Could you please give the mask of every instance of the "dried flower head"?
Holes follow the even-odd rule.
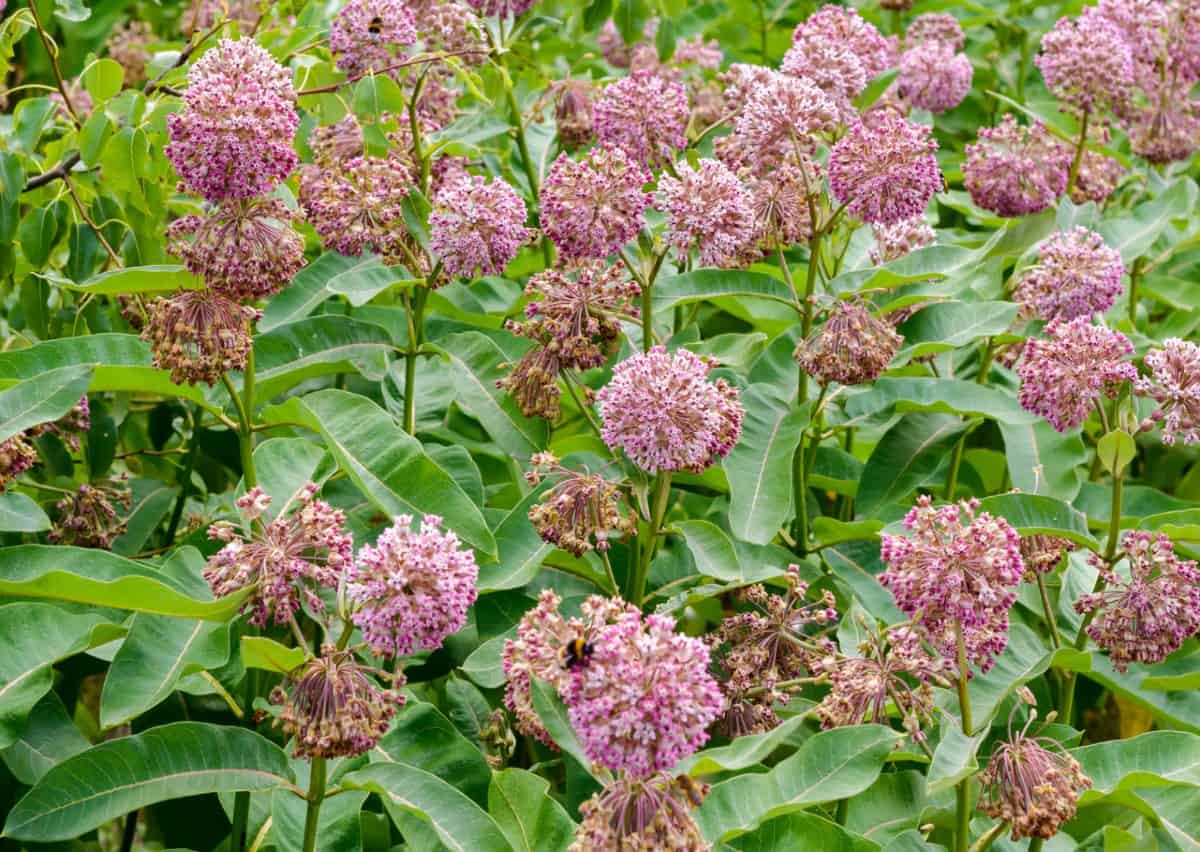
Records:
[[[510,394],[521,412],[527,417],[539,417],[551,421],[557,420],[560,412],[561,389],[558,382],[561,373],[568,366],[557,346],[532,346],[516,363],[509,365],[511,369],[508,375],[496,380],[496,384]]]
[[[878,224],[871,227],[875,242],[870,252],[870,257],[873,264],[880,265],[903,257],[920,248],[931,245],[936,241],[936,233],[922,215],[914,218],[887,225]]]
[[[1120,109],[1128,97],[1134,72],[1131,52],[1119,29],[1092,7],[1088,7],[1076,18],[1063,17],[1058,20],[1052,30],[1043,36],[1039,55],[1034,60],[1041,71],[1052,94],[1081,112],[1088,113],[1113,108]]]
[[[938,147],[928,127],[913,123],[890,111],[873,112],[853,126],[832,149],[829,165],[829,182],[833,197],[861,221],[873,224],[889,224],[922,215],[932,197],[943,189],[943,178],[934,154]]]
[[[622,149],[631,160],[653,166],[659,166],[674,159],[677,152],[687,145],[686,130],[689,117],[688,96],[683,86],[651,71],[639,70],[605,87],[593,108],[593,122],[597,137],[602,144]]]
[[[151,25],[144,21],[128,21],[114,29],[108,39],[107,48],[110,57],[122,66],[124,73],[124,86],[135,87],[141,85],[147,79],[145,69],[151,55],[148,45],[155,39]]]
[[[125,532],[127,523],[126,519],[119,517],[116,507],[120,505],[127,513],[132,506],[132,496],[129,488],[124,485],[127,475],[109,484],[81,484],[74,492],[62,498],[55,506],[56,518],[48,537],[49,543],[110,550],[115,539]]]
[[[87,396],[83,395],[67,414],[55,421],[39,424],[25,431],[25,435],[30,438],[45,434],[53,434],[59,437],[68,448],[74,452],[79,450],[81,445],[81,436],[87,433],[91,428],[90,405]]]
[[[305,263],[303,238],[288,224],[300,217],[299,213],[290,209],[277,197],[261,197],[244,201],[234,200],[222,202],[205,214],[184,216],[168,227],[169,252],[181,258],[190,272],[205,279],[206,285],[218,294],[234,301],[254,301],[271,296],[283,289]]]
[[[186,187],[213,202],[231,199],[247,199],[269,192],[294,170],[299,160],[291,145],[299,122],[290,72],[251,39],[222,40],[217,48],[207,52],[191,67],[183,111],[166,117],[170,141],[164,150]]]
[[[595,137],[593,118],[593,106],[596,95],[596,88],[589,82],[578,80],[567,80],[557,87],[555,107],[555,115],[558,139],[567,150],[580,148],[592,142]]]
[[[952,659],[957,659],[957,636],[961,633],[968,660],[987,672],[1006,646],[1010,611],[1024,572],[1019,535],[1006,520],[979,512],[977,499],[934,508],[930,497],[923,494],[905,517],[904,526],[911,535],[882,535],[881,556],[887,567],[878,580],[891,590],[898,609],[914,617],[914,625],[939,653]]]
[[[1119,252],[1106,245],[1101,235],[1080,225],[1071,230],[1056,232],[1041,245],[1037,264],[1025,270],[1017,282],[1013,296],[1027,315],[1047,320],[1070,320],[1105,312],[1112,306],[1123,290],[1122,281],[1124,266]]]
[[[973,68],[966,54],[957,52],[946,42],[929,40],[910,48],[903,53],[900,60],[900,70],[897,80],[898,90],[901,97],[913,106],[936,114],[949,110],[959,105],[970,91],[973,75]]]
[[[1017,369],[1021,382],[1018,400],[1025,409],[1045,417],[1057,431],[1064,432],[1082,424],[1094,406],[1103,398],[1115,398],[1123,382],[1137,379],[1137,370],[1127,359],[1133,354],[1133,346],[1125,334],[1092,324],[1085,318],[1081,317],[1068,322],[1053,321],[1046,328],[1047,338],[1031,339],[1026,342],[1022,360]]]
[[[478,276],[500,275],[533,233],[525,225],[527,213],[524,201],[509,184],[499,179],[489,182],[481,176],[471,176],[447,184],[436,194],[432,212],[429,217],[430,247],[441,260],[447,272],[453,276],[467,278]]]
[[[564,466],[550,453],[538,453],[533,456],[534,469],[526,477],[536,482],[545,477],[554,477],[556,481],[530,510],[528,517],[542,539],[580,557],[590,550],[607,551],[611,545],[609,539],[614,535],[630,535],[636,532],[636,520],[623,508],[622,488],[599,473],[574,471]]]
[[[1200,102],[1189,100],[1182,91],[1168,91],[1155,105],[1133,111],[1126,124],[1129,135],[1132,150],[1152,163],[1161,164],[1187,160],[1200,148]]]
[[[591,150],[579,163],[561,153],[550,169],[541,191],[542,225],[544,232],[554,241],[564,261],[571,262],[592,259],[602,259],[618,251],[638,233],[644,223],[643,213],[651,202],[651,195],[642,188],[652,179],[649,171],[619,148],[607,146]]]
[[[405,258],[399,251],[401,243],[408,238],[408,230],[403,217],[403,202],[414,185],[411,173],[401,158],[393,156],[387,158],[361,157],[349,160],[342,167],[332,166],[309,174],[301,186],[300,200],[311,222],[327,247],[344,255],[356,256],[371,249],[391,263],[402,262]]]
[[[345,515],[316,497],[319,486],[310,482],[298,491],[269,523],[254,525],[270,504],[271,498],[256,486],[235,501],[243,522],[241,531],[230,522],[216,522],[208,531],[208,538],[226,543],[223,548],[209,559],[203,573],[214,594],[219,597],[253,586],[253,591],[242,607],[250,613],[250,624],[264,627],[273,614],[276,624],[287,624],[300,607],[302,592],[309,609],[322,613],[325,605],[310,586],[336,588],[343,570],[351,564],[353,539],[345,529]]]
[[[1116,159],[1100,151],[1088,148],[1084,150],[1071,194],[1072,200],[1077,204],[1082,204],[1088,201],[1102,202],[1111,195],[1126,172],[1125,167]],[[1093,125],[1088,132],[1089,141],[1098,145],[1108,145],[1111,141],[1111,133],[1107,127],[1102,125]],[[1071,152],[1070,146],[1063,146],[1066,151]]]
[[[363,545],[347,575],[346,596],[355,605],[351,619],[361,630],[373,653],[380,656],[407,656],[419,649],[434,650],[441,646],[445,638],[463,628],[469,610],[476,600],[478,571],[473,551],[461,547],[455,532],[441,530],[442,518],[429,514],[422,520],[418,531],[411,530],[413,517],[401,514],[395,518],[393,525],[381,533],[374,546]]]
[[[812,185],[821,179],[820,166],[814,161],[807,161],[804,167],[791,163],[786,163],[757,175],[752,175],[746,183],[752,204],[754,229],[752,242],[746,248],[747,254],[772,252],[809,240],[812,232],[812,208],[809,197]]]
[[[673,778],[666,772],[644,779],[616,778],[579,807],[582,820],[568,852],[636,852],[640,850],[670,850],[674,852],[706,852],[712,847],[704,838],[690,812],[704,800],[709,787],[684,776]]]
[[[275,724],[281,725],[286,734],[295,736],[294,756],[310,759],[356,756],[369,751],[387,731],[392,718],[406,700],[399,689],[405,681],[402,674],[391,674],[359,664],[350,650],[338,650],[332,643],[322,646],[320,655],[310,659],[290,675],[288,689],[278,685],[271,693],[270,702],[283,706]],[[379,688],[372,675],[390,682],[390,688]]]
[[[335,16],[330,28],[329,48],[336,58],[338,68],[350,75],[358,75],[369,71],[380,72],[395,62],[398,49],[413,44],[417,39],[416,20],[413,10],[402,0],[349,0]]]
[[[823,384],[834,382],[847,385],[859,384],[874,380],[887,368],[903,341],[890,324],[876,317],[862,304],[856,301],[838,301],[834,306],[828,319],[811,337],[800,342],[795,351],[795,358],[806,372]]]
[[[753,152],[750,165],[761,164],[767,167],[783,161],[794,161],[798,153],[810,153],[819,137],[832,131],[839,122],[839,114],[835,103],[811,80],[773,72],[762,85],[753,89],[734,125],[734,134],[745,149]]]
[[[206,383],[214,386],[226,371],[243,369],[252,346],[250,325],[260,314],[252,307],[242,306],[211,290],[185,290],[167,298],[156,299],[147,306],[148,320],[141,337],[150,342],[154,367],[171,371],[171,380],[178,384]]]
[[[33,467],[38,462],[38,454],[28,442],[23,434],[18,434],[0,442],[0,492],[4,491],[17,476]]]
[[[905,31],[904,40],[907,47],[927,42],[939,42],[947,45],[956,51],[962,50],[965,44],[965,34],[960,23],[952,15],[945,13],[923,13],[914,18]]]
[[[348,161],[363,155],[364,151],[363,131],[354,114],[349,114],[331,125],[314,128],[310,133],[307,141],[313,155],[314,162],[323,168],[339,168]]]
[[[1180,560],[1174,551],[1174,544],[1166,534],[1132,530],[1121,539],[1122,553],[1128,563],[1127,579],[1094,554],[1088,558],[1108,586],[1103,591],[1084,595],[1074,603],[1078,613],[1096,613],[1086,631],[1100,647],[1107,650],[1114,669],[1125,672],[1130,663],[1154,664],[1165,659],[1200,629],[1200,572],[1195,561]]]
[[[1011,731],[1008,740],[997,743],[986,767],[980,775],[982,789],[979,806],[989,817],[1011,823],[1011,838],[1015,841],[1028,837],[1048,839],[1057,833],[1061,825],[1075,817],[1077,796],[1091,786],[1091,781],[1082,773],[1079,763],[1053,739],[1027,735],[1037,714],[1032,714],[1026,726],[1014,736]]]
[[[997,127],[979,129],[978,141],[967,146],[965,161],[962,168],[964,183],[974,202],[985,209],[1006,217],[1015,217],[1039,212],[1050,207],[1066,188],[1071,158],[1071,154],[1039,123],[1027,126],[1018,125],[1014,117],[1008,113]]]
[[[1180,437],[1187,445],[1200,443],[1200,346],[1178,338],[1168,338],[1162,347],[1145,354],[1144,363],[1151,371],[1151,376],[1135,380],[1136,393],[1154,399],[1159,404],[1149,421],[1163,423],[1162,442],[1171,447]]]
[[[1026,569],[1024,579],[1031,582],[1036,579],[1036,574],[1047,574],[1053,572],[1060,564],[1064,555],[1077,549],[1073,541],[1059,537],[1043,534],[1022,536],[1020,545],[1022,558]]]
[[[720,161],[706,158],[699,161],[697,169],[681,159],[674,170],[677,177],[666,174],[659,178],[657,205],[666,215],[668,224],[663,238],[685,255],[694,247],[698,247],[700,265],[705,266],[728,266],[734,264],[753,234],[753,206],[750,194],[733,173]]]
[[[611,382],[598,392],[599,410],[603,421],[602,436],[611,449],[621,449],[638,467],[649,473],[685,470],[700,473],[717,458],[726,456],[739,439],[744,411],[739,400],[739,390],[722,379],[712,382],[707,378],[716,364],[682,348],[670,354],[661,346],[656,346],[647,353],[633,356],[615,366]]]

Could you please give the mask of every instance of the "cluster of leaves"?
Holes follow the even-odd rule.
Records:
[[[192,64],[223,36],[253,38],[292,73],[301,121],[296,150],[312,164],[311,132],[353,116],[368,155],[384,157],[421,83],[383,73],[346,74],[328,48],[332,3],[11,2],[0,23],[0,73],[8,80],[0,146],[0,457],[16,438],[37,457],[0,490],[0,849],[78,838],[76,848],[376,849],[560,850],[576,841],[579,808],[613,777],[590,760],[556,690],[535,680],[530,699],[550,742],[515,729],[504,700],[503,650],[546,588],[572,613],[591,594],[620,595],[709,640],[756,594],[782,598],[798,577],[839,612],[822,634],[833,654],[853,659],[875,634],[910,621],[882,583],[881,536],[906,534],[899,523],[919,495],[976,499],[1024,537],[1049,536],[1075,546],[1049,573],[1021,586],[995,666],[934,681],[919,735],[903,702],[823,731],[818,710],[831,685],[818,671],[781,690],[769,729],[734,737],[722,729],[674,770],[713,785],[692,817],[713,848],[888,850],[1026,848],[977,807],[981,773],[1027,702],[1061,714],[1040,732],[1075,759],[1092,784],[1047,850],[1188,849],[1200,844],[1200,644],[1191,636],[1162,663],[1118,665],[1087,637],[1093,618],[1074,607],[1118,561],[1121,531],[1165,533],[1182,559],[1200,553],[1200,463],[1191,447],[1163,445],[1151,401],[1124,387],[1079,427],[1060,432],[1018,402],[1020,345],[1045,331],[1011,297],[1048,236],[1082,226],[1100,234],[1129,270],[1107,322],[1132,340],[1135,361],[1200,326],[1192,280],[1200,271],[1195,158],[1151,167],[1118,128],[1100,142],[1048,92],[1032,60],[1042,35],[1081,4],[982,0],[959,12],[975,80],[957,108],[907,116],[932,128],[946,188],[929,205],[932,242],[895,259],[871,257],[876,237],[839,208],[810,243],[776,246],[737,269],[702,268],[665,239],[661,211],[607,265],[627,269],[642,299],[604,313],[597,360],[551,377],[561,398],[548,420],[512,392],[513,365],[548,342],[526,306],[544,296],[528,279],[562,264],[538,223],[539,192],[566,141],[563,79],[609,82],[626,75],[597,45],[639,45],[664,64],[684,39],[716,40],[723,62],[778,66],[811,1],[549,0],[513,18],[478,17],[479,56],[437,56],[436,65],[457,101],[454,120],[410,138],[416,184],[402,206],[406,258],[330,251],[311,224],[298,223],[307,262],[283,290],[260,303],[250,360],[212,385],[176,383],[139,332],[145,303],[205,284],[168,252],[167,225],[200,209],[164,153]],[[243,612],[253,587],[215,598],[203,570],[220,546],[207,533],[255,483],[281,506],[310,482],[343,514],[357,549],[402,515],[441,517],[478,562],[477,598],[461,631],[402,660],[405,703],[368,753],[318,762],[293,756],[268,697],[325,641],[351,638],[344,595],[325,594],[325,608],[346,620],[330,632],[310,601],[290,626],[252,627]],[[655,341],[711,359],[745,411],[736,445],[707,468],[649,475],[601,435],[593,402],[619,363]],[[1007,113],[1042,122],[1054,138],[1115,160],[1128,170],[1107,198],[1076,203],[1067,195],[1039,213],[1007,219],[979,207],[962,185],[966,147]],[[431,164],[442,156],[509,183],[526,202],[534,233],[500,276],[446,278],[430,250]],[[905,318],[887,374],[855,386],[811,379],[793,356],[838,301]],[[620,506],[602,528],[564,538],[545,501],[563,474],[599,470]],[[852,3],[884,32],[955,3]],[[724,120],[692,126],[680,164],[711,157]],[[74,526],[81,485],[95,490],[106,507],[82,536]],[[112,39],[133,21],[145,26],[137,74]],[[879,74],[856,98],[857,111],[894,96],[895,69]],[[295,174],[273,192],[291,210],[305,191]],[[715,84],[716,69],[694,70],[695,93]],[[212,28],[193,26],[202,5]]]

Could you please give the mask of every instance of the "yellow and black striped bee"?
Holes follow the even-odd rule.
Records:
[[[378,36],[381,34],[383,27],[383,21],[381,17],[377,15],[378,16],[373,17],[368,24],[367,31],[373,36]]]
[[[563,669],[574,669],[586,665],[594,650],[592,643],[583,636],[577,636],[565,644],[560,652],[560,661]]]
[[[695,781],[692,777],[686,774],[682,774],[675,779],[678,787],[688,799],[694,807],[700,807],[708,790],[708,786]]]

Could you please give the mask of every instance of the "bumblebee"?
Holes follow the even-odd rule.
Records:
[[[375,16],[370,21],[367,28],[368,32],[373,36],[378,36],[381,34],[383,27],[383,19],[379,16]]]
[[[693,807],[700,807],[707,792],[707,785],[702,785],[686,774],[678,776],[675,780],[677,785],[691,803]]]
[[[594,650],[592,643],[581,635],[572,639],[564,645],[560,652],[560,661],[563,669],[573,669],[586,665]]]

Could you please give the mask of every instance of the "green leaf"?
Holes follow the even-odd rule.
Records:
[[[804,726],[808,716],[802,713],[790,718],[765,733],[739,736],[727,745],[702,750],[683,760],[675,770],[679,773],[686,773],[695,777],[742,769],[762,762],[772,754],[777,747],[786,742]],[[794,698],[793,703],[789,703],[789,709],[793,709]]]
[[[363,845],[361,818],[362,807],[368,797],[366,791],[345,791],[326,799],[322,805],[318,819],[317,835],[321,852],[361,852]],[[307,813],[307,802],[288,791],[276,790],[271,796],[269,840],[277,852],[302,852],[305,820]]]
[[[108,741],[55,766],[11,810],[3,832],[8,838],[44,842],[73,838],[118,817],[157,802],[215,792],[268,789],[291,785],[292,775],[284,751],[261,736],[243,728],[191,722],[181,722],[151,729],[140,734]]]
[[[1180,849],[1200,849],[1200,809],[1196,808],[1197,791],[1192,785],[1178,785],[1167,788],[1161,788],[1139,791],[1138,796],[1149,806],[1155,821],[1163,827]]]
[[[27,495],[12,491],[0,494],[0,532],[42,532],[50,529],[51,522],[39,505]]]
[[[711,842],[727,839],[752,830],[768,819],[822,803],[850,797],[868,788],[876,779],[887,757],[901,738],[900,734],[877,724],[838,728],[821,732],[808,739],[794,754],[775,765],[767,773],[742,775],[715,784],[695,816],[704,836]]]
[[[35,425],[56,420],[69,412],[87,392],[92,374],[91,366],[74,366],[49,371],[36,378],[32,378],[0,392],[0,441],[4,441]]]
[[[0,594],[47,600],[69,601],[119,609],[217,621],[227,621],[239,610],[250,589],[215,600],[196,600],[180,584],[168,576],[142,564],[101,550],[60,546],[24,545],[0,549]]]
[[[378,794],[397,825],[403,825],[398,815],[411,814],[430,824],[438,839],[448,848],[457,852],[506,852],[512,848],[497,824],[484,810],[466,795],[434,774],[407,763],[375,763],[344,777],[341,785],[353,789],[361,789]]]
[[[418,280],[410,277],[409,273],[400,267],[386,266],[376,257],[371,257],[368,262],[360,263],[331,277],[325,286],[329,293],[344,296],[352,306],[357,307],[367,304],[380,294],[397,285],[404,284],[411,286]]]
[[[182,265],[152,265],[116,269],[101,273],[80,284],[76,284],[68,279],[51,278],[55,284],[75,291],[97,295],[140,294],[154,294],[171,293],[182,289],[193,290],[204,288],[203,281],[190,273]]]
[[[103,684],[100,707],[100,726],[106,730],[131,720],[154,707],[172,694],[179,679],[197,672],[219,668],[228,661],[230,653],[230,624],[139,613],[132,619],[128,635],[113,659]]]
[[[63,218],[61,214],[63,211],[59,202],[43,206],[30,211],[20,224],[19,233],[22,251],[29,262],[35,269],[45,265],[62,231]]]
[[[1181,731],[1152,731],[1127,739],[1109,741],[1074,749],[1070,752],[1080,763],[1082,770],[1092,781],[1092,787],[1083,793],[1080,800],[1081,806],[1125,790],[1181,784],[1200,786],[1200,735]]]
[[[16,740],[24,726],[26,715],[51,688],[53,681],[52,665],[59,660],[124,635],[124,629],[100,613],[71,613],[49,604],[22,602],[0,607],[0,645],[5,651],[0,657],[0,749],[9,746]]]
[[[80,0],[55,0],[55,6],[54,15],[61,20],[70,23],[80,23],[89,19],[92,11]]]
[[[696,569],[699,574],[733,585],[743,585],[783,574],[783,566],[758,561],[748,570],[727,534],[711,522],[700,520],[690,520],[674,524],[672,528],[683,537],[696,563]]]
[[[541,490],[531,492],[504,517],[494,530],[498,553],[498,561],[480,565],[477,585],[480,593],[484,593],[522,587],[535,579],[541,568],[543,559],[555,550],[555,546],[542,540],[528,518],[529,510],[544,496]]]
[[[1007,647],[997,658],[994,667],[986,673],[976,672],[968,686],[975,727],[985,729],[1006,699],[1021,685],[1039,676],[1053,664],[1072,670],[1087,670],[1090,666],[1090,655],[1070,648],[1060,649],[1056,652],[1048,648],[1045,642],[1025,624],[1015,621],[1010,628]]]
[[[1097,443],[1097,454],[1102,464],[1107,471],[1115,475],[1120,475],[1136,455],[1137,449],[1132,436],[1122,430],[1114,430],[1104,435]]]
[[[387,331],[379,326],[342,316],[329,315],[313,317],[278,327],[267,333],[256,336],[254,341],[256,398],[264,402],[279,396],[297,385],[314,378],[340,373],[358,372],[368,379],[379,380],[386,374],[388,357],[395,349]]]
[[[1003,391],[965,380],[909,377],[882,377],[876,381],[872,389],[849,399],[846,404],[846,415],[853,420],[888,412],[924,411],[953,413],[971,417],[982,416],[1009,423],[1032,422],[1038,418],[1023,409],[1013,397]]]
[[[584,751],[569,720],[566,708],[552,686],[543,681],[535,679],[532,682],[532,699],[535,710],[543,725],[563,752],[571,756],[585,769],[591,767],[591,761]]]
[[[830,293],[837,295],[868,290],[893,289],[903,284],[943,279],[977,264],[990,248],[990,243],[977,250],[948,245],[932,245],[920,248],[902,257],[881,266],[844,272],[829,282],[828,288]]]
[[[918,827],[926,802],[925,776],[916,771],[883,773],[870,788],[847,802],[845,827],[876,843],[885,843],[903,832]]]
[[[954,415],[933,413],[915,413],[907,415],[893,426],[878,443],[865,464],[856,499],[856,510],[861,517],[875,516],[889,503],[902,499],[924,482],[942,463],[951,447],[972,424]]]
[[[417,766],[451,784],[480,806],[487,804],[491,769],[479,749],[461,734],[455,726],[432,703],[421,702],[407,705],[401,712],[392,728],[379,742],[370,755],[373,762],[392,762]]]
[[[459,405],[480,422],[503,451],[518,458],[527,458],[547,445],[549,431],[547,422],[541,418],[529,418],[522,414],[511,396],[497,387],[496,381],[507,374],[501,365],[508,359],[491,339],[478,332],[468,332],[441,339],[437,346],[427,344],[426,348],[441,354],[451,365],[451,374]]]
[[[17,739],[8,748],[0,751],[5,764],[16,779],[27,786],[33,786],[55,765],[88,749],[90,744],[70,718],[62,701],[55,692],[49,691],[33,708]]]
[[[317,391],[264,411],[263,418],[303,423],[323,438],[330,453],[350,479],[377,507],[390,515],[407,514],[436,514],[467,543],[486,554],[495,555],[497,545],[479,509],[452,478],[425,454],[419,441],[404,432],[386,412],[370,400],[356,394],[338,390]]]
[[[1048,534],[1065,538],[1085,547],[1096,549],[1100,546],[1088,530],[1087,518],[1070,504],[1050,497],[1020,493],[1008,493],[985,498],[981,502],[981,510],[1006,519],[1022,535]]]
[[[121,90],[124,80],[124,68],[117,62],[108,58],[102,58],[91,63],[83,73],[82,78],[85,89],[97,103],[109,100]]]
[[[1107,219],[1100,224],[1098,230],[1109,246],[1118,250],[1127,266],[1150,249],[1173,221],[1186,219],[1196,207],[1200,193],[1195,182],[1189,178],[1181,178],[1155,199],[1140,204],[1126,215]]]
[[[927,794],[931,797],[954,788],[963,779],[972,775],[978,770],[977,751],[990,729],[985,725],[973,736],[966,736],[957,720],[948,719],[941,729],[941,737],[936,747],[926,778]]]
[[[488,793],[488,809],[512,848],[518,852],[560,852],[569,846],[575,833],[575,825],[564,809],[549,793],[549,783],[541,777],[519,768],[509,768],[493,774]]]
[[[900,72],[898,68],[892,68],[882,72],[870,81],[866,87],[854,100],[854,104],[858,110],[864,113],[877,102],[892,84]]]
[[[962,347],[984,338],[1005,333],[1016,319],[1018,305],[1010,302],[946,302],[931,304],[921,309],[898,329],[905,339],[900,356],[914,359]]]
[[[327,252],[299,271],[284,290],[270,299],[258,324],[259,333],[265,333],[281,326],[304,318],[329,297],[328,283],[339,275],[374,262],[374,257],[348,257],[335,252]]]
[[[812,527],[815,542],[820,548],[849,541],[858,541],[862,540],[875,541],[879,540],[879,533],[884,527],[883,521],[871,520],[852,522],[845,522],[823,516],[813,518]]]
[[[260,636],[241,636],[240,645],[242,662],[245,667],[275,672],[281,674],[289,674],[305,662],[307,656],[301,647],[289,647],[269,638]]]
[[[1015,487],[1026,493],[1041,494],[1071,502],[1079,492],[1081,481],[1079,469],[1089,458],[1079,431],[1067,434],[1058,433],[1046,420],[1040,419],[1031,423],[1014,423],[1004,420],[996,421],[1004,442],[1009,475]]]
[[[809,422],[809,406],[797,407],[774,391],[771,386],[759,384],[750,386],[741,396],[746,413],[740,439],[723,463],[730,490],[729,522],[732,533],[742,540],[762,544],[770,542],[794,511],[792,488],[792,467],[796,449]]]
[[[677,306],[729,296],[760,298],[783,303],[795,307],[795,296],[783,281],[765,274],[740,270],[701,269],[685,274],[659,279],[652,289],[653,308],[656,315],[661,316],[663,312]]]
[[[823,852],[877,852],[880,847],[875,843],[842,827],[835,823],[816,814],[802,812],[787,814],[768,821],[749,833],[738,836],[724,843],[725,847],[743,852],[774,852],[778,850],[819,850]]]

